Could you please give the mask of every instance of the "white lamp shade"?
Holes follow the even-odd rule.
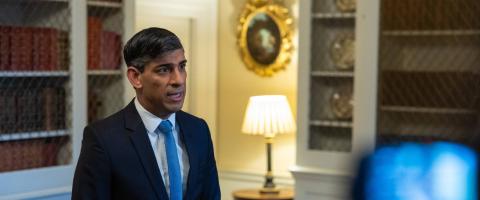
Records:
[[[267,95],[263,96],[251,96],[246,111],[242,127],[242,132],[247,134],[258,135],[263,135],[266,137],[273,137],[277,134],[292,133],[296,131],[296,128],[292,113],[286,97],[282,95]]]

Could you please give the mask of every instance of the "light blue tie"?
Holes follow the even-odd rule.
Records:
[[[182,186],[182,182],[180,166],[177,152],[176,143],[173,135],[172,126],[171,122],[167,120],[163,120],[157,128],[164,134],[165,138],[165,146],[167,158],[168,168],[169,181],[170,185],[170,200],[182,200],[183,193]]]

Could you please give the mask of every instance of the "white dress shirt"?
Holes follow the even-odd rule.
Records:
[[[169,185],[168,166],[166,152],[164,142],[164,135],[157,130],[156,130],[159,125],[163,119],[160,118],[145,109],[139,102],[137,98],[135,98],[134,102],[137,110],[145,126],[152,148],[154,151],[157,163],[168,195],[170,194]],[[169,120],[173,126],[173,135],[176,143],[178,156],[180,163],[179,162],[181,171],[183,192],[185,194],[188,175],[189,169],[189,164],[188,157],[184,143],[179,139],[179,135],[180,131],[178,124],[176,124],[175,113],[174,113],[164,120]],[[163,144],[157,146],[157,139],[159,144]]]

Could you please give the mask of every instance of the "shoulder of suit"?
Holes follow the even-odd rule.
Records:
[[[194,121],[204,122],[205,120],[203,119],[186,112],[182,111],[181,109],[180,111],[176,112],[177,118],[181,120],[185,120]]]

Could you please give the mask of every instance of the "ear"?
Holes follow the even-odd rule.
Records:
[[[127,77],[132,86],[136,89],[137,89],[142,87],[142,83],[140,79],[141,72],[136,68],[131,66],[130,65],[127,69]]]

